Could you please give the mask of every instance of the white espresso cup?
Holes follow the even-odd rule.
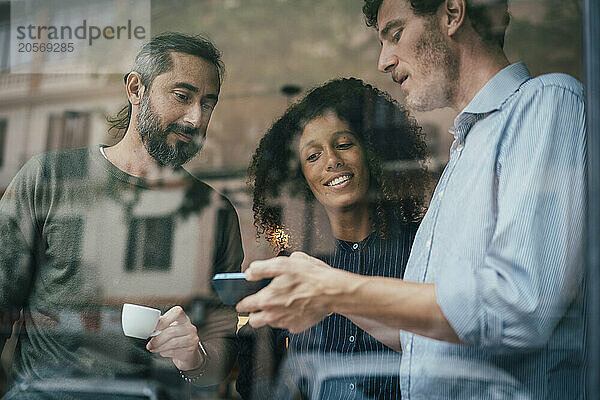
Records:
[[[131,337],[142,339],[148,339],[149,337],[158,335],[161,331],[154,331],[159,320],[161,314],[160,310],[139,305],[124,303],[122,311],[122,328],[125,335]]]

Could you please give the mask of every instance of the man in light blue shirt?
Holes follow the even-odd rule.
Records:
[[[247,271],[249,279],[276,277],[267,289],[238,303],[238,311],[251,311],[250,322],[254,327],[267,324],[300,332],[332,312],[344,314],[380,338],[385,327],[399,329],[403,356],[399,371],[403,398],[408,399],[505,399],[584,399],[583,348],[584,344],[583,247],[585,204],[585,117],[582,86],[568,75],[553,74],[532,78],[523,63],[510,65],[502,49],[504,31],[508,22],[505,0],[488,1],[486,5],[470,0],[365,0],[364,10],[368,25],[376,27],[382,47],[378,67],[400,85],[411,108],[423,111],[450,106],[459,112],[450,131],[454,136],[450,158],[414,241],[404,280],[366,277],[335,270],[304,254],[253,263]]]

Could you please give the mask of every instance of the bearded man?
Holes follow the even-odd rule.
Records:
[[[44,381],[59,382],[70,377],[161,379],[168,375],[172,389],[174,376],[184,388],[189,381],[203,386],[219,383],[231,370],[237,351],[235,332],[237,320],[235,310],[220,303],[211,288],[210,279],[215,272],[239,272],[243,256],[237,214],[228,200],[180,167],[199,151],[205,138],[211,114],[217,103],[224,70],[220,52],[206,38],[167,32],[154,38],[142,48],[124,82],[128,101],[121,119],[113,119],[114,125],[126,129],[123,138],[114,146],[52,152],[33,157],[19,172],[0,201],[0,309],[4,317],[22,315],[22,328],[10,375],[16,383],[9,397],[27,396],[24,383]],[[157,334],[148,341],[124,337],[120,325],[120,309],[123,303],[135,303],[158,308],[164,312],[156,327]],[[188,311],[197,299],[204,301],[193,317]],[[0,337],[0,349],[10,333],[6,323]]]

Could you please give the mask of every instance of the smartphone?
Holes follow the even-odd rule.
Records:
[[[227,305],[235,305],[244,298],[257,292],[268,285],[271,281],[271,278],[257,281],[247,281],[245,277],[245,273],[218,273],[212,279],[212,284],[222,302]]]

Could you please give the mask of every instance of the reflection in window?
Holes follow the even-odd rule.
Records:
[[[90,117],[89,113],[81,112],[67,111],[59,115],[50,115],[48,127],[47,143],[46,147],[48,151],[66,149],[80,148],[88,146],[90,133]]]
[[[84,220],[82,217],[70,216],[56,218],[53,227],[49,228],[53,230],[53,250],[54,254],[60,255],[61,262],[73,264],[77,266],[82,258],[82,254],[84,231]]]
[[[6,146],[6,133],[7,123],[6,119],[2,119],[1,121],[0,119],[0,166],[1,168],[4,164],[4,158],[6,150],[5,148]]]
[[[171,269],[172,261],[172,246],[174,231],[174,219],[170,217],[141,217],[132,219],[129,232],[125,267],[125,271],[167,271]]]
[[[0,71],[8,71],[9,69],[10,39],[10,2],[0,2]]]

